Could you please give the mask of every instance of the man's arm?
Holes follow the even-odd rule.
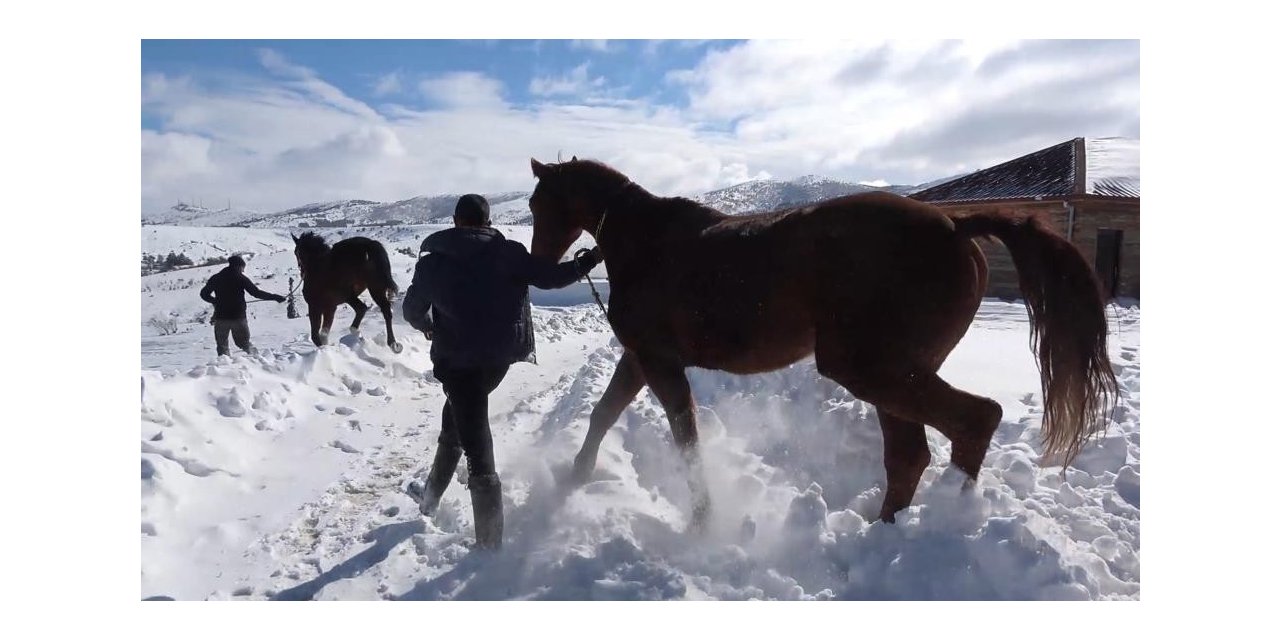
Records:
[[[279,302],[285,301],[285,297],[280,295],[272,294],[268,293],[257,288],[247,277],[242,274],[240,276],[242,286],[245,291],[257,298],[264,300],[271,300]]]
[[[208,303],[215,304],[216,302],[215,298],[211,295],[213,290],[213,278],[211,277],[200,291],[199,294],[202,299]]]
[[[523,275],[527,284],[543,289],[558,289],[570,285],[599,264],[601,258],[598,250],[594,249],[589,253],[579,258],[563,263],[554,263],[547,259],[533,256],[517,243],[521,274]]]
[[[431,337],[432,329],[429,313],[431,308],[430,292],[427,280],[428,265],[425,256],[416,265],[413,280],[406,292],[402,304],[402,315],[412,327]]]

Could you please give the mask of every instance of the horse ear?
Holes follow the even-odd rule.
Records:
[[[298,237],[291,232],[291,237],[295,243],[295,245],[298,241]]]
[[[576,162],[578,160],[575,154],[571,159],[572,162]]]
[[[533,174],[537,179],[543,179],[550,175],[551,171],[549,167],[535,159],[531,158],[531,166]]]

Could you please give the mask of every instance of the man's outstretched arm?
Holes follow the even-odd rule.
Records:
[[[600,263],[602,258],[598,250],[594,248],[588,253],[578,258],[562,263],[553,263],[548,259],[536,257],[529,254],[520,246],[521,270],[526,279],[526,283],[542,289],[555,289],[562,288],[576,281]]]
[[[242,274],[241,281],[244,290],[257,298],[264,300],[271,300],[281,302],[285,300],[284,296],[268,293],[257,288],[248,278]]]

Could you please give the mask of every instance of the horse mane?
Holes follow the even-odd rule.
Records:
[[[588,159],[574,160],[559,164],[589,178],[593,188],[603,184],[611,185],[616,184],[622,185],[629,182],[646,196],[654,200],[655,210],[666,211],[678,214],[693,214],[699,217],[719,218],[727,215],[707,205],[682,196],[668,197],[656,196],[621,172],[600,161]]]

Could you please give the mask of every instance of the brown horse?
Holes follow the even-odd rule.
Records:
[[[624,350],[615,373],[591,415],[589,431],[574,464],[574,478],[581,483],[592,473],[604,435],[646,383],[662,405],[689,469],[694,529],[703,526],[711,504],[699,461],[694,406],[684,368],[692,366],[746,374],[778,369],[813,353],[818,371],[876,407],[882,431],[888,485],[879,518],[888,522],[909,504],[930,457],[923,425],[931,425],[952,441],[951,463],[975,480],[1003,411],[995,401],[954,388],[936,374],[974,318],[987,284],[987,264],[974,238],[993,235],[1010,248],[1031,320],[1033,349],[1038,351],[1043,396],[1046,456],[1061,455],[1068,463],[1091,436],[1105,426],[1107,409],[1115,402],[1116,382],[1107,354],[1104,306],[1095,275],[1079,251],[1039,219],[995,211],[957,218],[931,205],[883,192],[864,193],[757,215],[729,216],[688,199],[656,197],[605,164],[575,160],[558,164],[531,163],[538,182],[529,202],[534,218],[532,254],[558,260],[584,230],[592,234],[604,255],[610,283],[608,318]]]
[[[387,343],[394,353],[400,353],[402,346],[395,340],[392,325],[391,300],[399,289],[392,276],[388,254],[380,242],[364,237],[353,237],[337,242],[331,249],[322,237],[312,232],[307,232],[300,236],[293,236],[295,243],[295,254],[303,279],[303,296],[307,303],[313,343],[318,347],[326,344],[337,307],[344,303],[350,305],[356,313],[349,331],[356,333],[369,306],[358,297],[367,289],[381,311],[386,323]]]

